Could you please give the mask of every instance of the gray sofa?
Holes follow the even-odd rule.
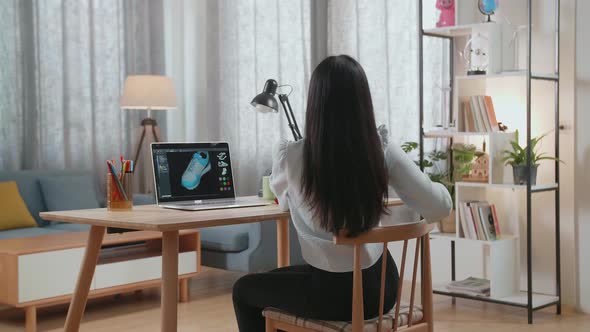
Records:
[[[267,222],[230,226],[207,228],[201,230],[203,265],[232,270],[247,272],[256,272],[265,271],[276,267],[276,222]],[[52,210],[46,197],[53,198],[63,196],[62,190],[78,190],[74,182],[84,178],[88,179],[88,190],[96,194],[98,206],[105,207],[104,194],[96,192],[98,187],[94,176],[89,171],[71,171],[28,170],[24,171],[0,171],[0,182],[11,181],[16,181],[21,195],[34,219],[40,227],[14,229],[0,232],[0,239],[17,238],[59,233],[84,231],[88,230],[88,226],[75,224],[47,222],[40,219],[39,212]],[[293,227],[290,227],[291,264],[298,264],[303,262],[298,241]],[[155,203],[152,195],[133,195],[134,205],[151,204]],[[71,200],[70,208],[86,208],[85,204],[80,201],[80,206],[76,206],[76,200]],[[64,185],[46,185],[54,178],[59,178]],[[70,176],[72,181],[67,183]],[[47,192],[49,189],[56,192]]]

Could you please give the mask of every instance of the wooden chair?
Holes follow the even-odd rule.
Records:
[[[300,317],[272,308],[267,308],[263,311],[266,321],[266,332],[273,332],[279,330],[290,332],[316,331],[323,332],[335,332],[348,331],[355,332],[374,331],[378,332],[403,330],[408,332],[433,331],[433,313],[431,268],[429,234],[433,226],[423,222],[403,224],[376,228],[355,238],[349,238],[342,236],[334,237],[333,242],[338,245],[354,245],[353,293],[352,322],[324,321]],[[403,248],[398,289],[398,301],[392,310],[384,315],[364,321],[361,258],[361,245],[369,243],[382,243],[384,250],[381,279],[380,292],[379,312],[382,313],[384,302],[385,277],[388,242],[403,241]],[[414,262],[410,293],[410,304],[403,304],[400,300],[402,295],[408,243],[412,239],[417,239],[414,254]],[[417,273],[417,269],[420,260],[419,255],[421,247],[423,252],[423,263],[421,283],[421,308],[415,305],[415,297]]]

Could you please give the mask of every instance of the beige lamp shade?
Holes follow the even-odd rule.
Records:
[[[171,78],[165,76],[147,75],[137,75],[133,76],[128,76],[124,85],[124,90],[120,100],[120,107],[123,109],[137,109],[160,110],[168,110],[177,108],[176,97],[173,82]]]

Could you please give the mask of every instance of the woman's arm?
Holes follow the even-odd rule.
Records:
[[[449,215],[452,208],[452,202],[451,197],[447,189],[442,184],[433,182],[429,179],[427,175],[420,171],[419,167],[403,152],[401,148],[394,144],[390,144],[387,148],[385,154],[386,163],[389,177],[389,184],[396,192],[406,205],[413,209],[428,221],[438,221],[439,219]]]
[[[272,155],[273,159],[272,172],[269,183],[271,191],[275,194],[282,210],[285,211],[289,210],[288,201],[287,199],[288,195],[287,158],[287,151],[288,141],[282,140],[273,147],[273,153]]]

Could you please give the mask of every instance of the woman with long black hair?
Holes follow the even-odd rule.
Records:
[[[310,84],[305,125],[305,139],[295,142],[281,142],[275,150],[270,184],[282,208],[291,212],[291,217],[297,233],[306,265],[285,267],[267,273],[251,274],[243,277],[236,282],[233,292],[233,301],[240,332],[264,332],[264,319],[261,314],[264,307],[274,307],[302,317],[330,320],[351,321],[352,293],[353,247],[333,245],[332,236],[342,231],[353,237],[379,225],[382,216],[387,214],[385,203],[389,184],[407,205],[428,220],[435,220],[448,215],[452,206],[450,195],[444,186],[432,182],[395,144],[390,144],[384,153],[376,128],[370,90],[364,71],[358,62],[346,55],[326,57],[313,72]],[[364,314],[366,319],[378,316],[379,291],[381,268],[382,244],[366,244],[361,255],[363,266]],[[398,270],[390,254],[387,261],[384,311],[388,312],[394,306],[397,296]]]

